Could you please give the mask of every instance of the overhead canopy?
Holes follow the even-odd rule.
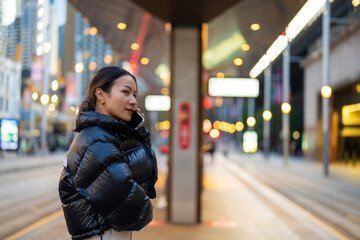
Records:
[[[167,22],[171,22],[173,24],[200,24],[206,22],[208,22],[241,0],[220,0],[222,1],[214,0],[183,0],[179,1],[171,0],[149,0],[145,1],[141,0],[131,0],[135,3],[140,6],[154,15]]]
[[[256,63],[299,10],[307,0],[191,0],[176,1],[172,0],[69,0],[81,13],[87,17],[91,25],[96,26],[106,42],[110,43],[120,59],[130,61],[133,56],[133,51],[130,47],[133,42],[143,39],[139,58],[146,57],[150,59],[150,63],[146,65],[139,64],[136,74],[143,77],[149,87],[148,94],[159,94],[164,83],[156,73],[156,69],[169,67],[170,41],[170,35],[166,28],[166,22],[183,25],[208,23],[208,40],[205,48],[212,51],[209,58],[213,61],[210,65],[204,64],[210,76],[214,76],[220,70],[230,77],[249,77],[249,72]],[[240,66],[234,66],[233,59],[240,56],[244,63]],[[256,31],[250,30],[250,25],[257,22],[260,26],[260,30]],[[126,30],[120,30],[116,27],[119,22],[123,22],[127,24]],[[251,49],[245,52],[238,43],[248,43]],[[149,13],[154,15],[149,17]]]

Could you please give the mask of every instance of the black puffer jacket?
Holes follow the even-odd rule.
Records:
[[[78,115],[76,122],[76,130],[80,132],[74,140],[64,160],[64,166],[59,183],[59,192],[68,229],[73,239],[83,239],[103,232],[108,229],[112,228],[118,231],[127,231],[140,230],[152,220],[152,205],[149,198],[155,198],[156,195],[154,185],[157,179],[157,165],[155,155],[151,149],[149,132],[144,128],[136,131],[108,116],[95,112],[83,112]]]

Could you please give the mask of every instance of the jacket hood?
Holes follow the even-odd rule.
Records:
[[[79,132],[87,127],[98,126],[111,131],[120,132],[136,132],[135,130],[129,127],[126,123],[122,122],[120,122],[106,115],[97,112],[91,111],[86,111],[78,114],[76,118],[76,127],[74,131]]]

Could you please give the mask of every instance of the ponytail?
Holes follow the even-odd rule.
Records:
[[[95,95],[92,99],[88,96],[86,96],[83,101],[79,106],[79,113],[87,111],[95,111],[96,102],[96,98]]]

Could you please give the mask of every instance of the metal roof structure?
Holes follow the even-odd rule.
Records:
[[[221,70],[228,76],[248,77],[251,69],[295,15],[307,0],[224,0],[220,1],[210,0],[184,0],[180,1],[168,0],[149,0],[145,1],[137,0],[69,0],[83,15],[87,17],[91,25],[95,26],[106,41],[112,45],[114,50],[118,53],[119,58],[128,61],[134,60],[133,51],[130,47],[132,43],[141,41],[141,49],[137,60],[144,56],[150,59],[149,65],[138,65],[136,74],[142,76],[148,85],[150,94],[159,94],[161,89],[164,85],[160,77],[155,74],[155,70],[161,63],[169,66],[170,42],[170,30],[166,26],[166,22],[179,25],[190,25],[208,23],[208,36],[204,54],[213,62],[209,64],[204,64],[210,76]],[[243,60],[243,65],[235,66],[232,60],[240,56]],[[254,31],[250,29],[250,25],[257,22],[260,26],[260,30]],[[119,22],[127,23],[127,28],[123,30],[116,29]],[[247,43],[251,48],[247,51],[242,51],[240,44]],[[207,50],[212,50],[209,54],[205,54]]]

